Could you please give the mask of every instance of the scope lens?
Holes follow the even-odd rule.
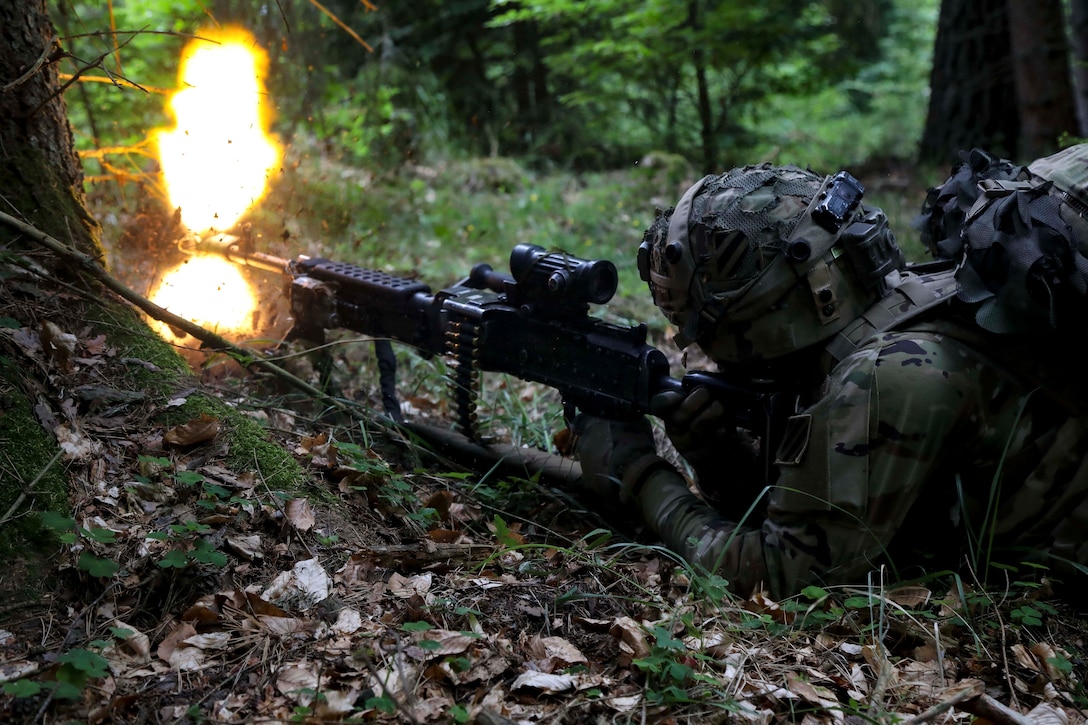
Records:
[[[607,260],[596,260],[591,262],[587,270],[583,289],[586,300],[594,304],[605,304],[613,297],[618,286],[618,273],[613,263]]]

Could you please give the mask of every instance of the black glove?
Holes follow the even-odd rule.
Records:
[[[720,447],[723,441],[735,437],[735,428],[731,423],[721,402],[713,398],[708,388],[699,385],[689,392],[669,390],[656,394],[650,401],[650,413],[664,421],[666,433],[679,454],[695,466],[707,452]]]
[[[747,507],[752,499],[751,487],[756,487],[756,493],[766,484],[764,474],[760,468],[759,443],[750,433],[739,429],[720,401],[713,398],[708,388],[700,386],[690,391],[662,391],[650,400],[650,411],[664,422],[667,434],[679,454],[689,463],[696,475],[698,489],[708,503],[723,512],[732,512],[736,506]]]
[[[649,421],[644,416],[620,422],[582,414],[576,417],[572,427],[574,451],[581,465],[583,486],[603,504],[632,505],[637,495],[637,490],[648,468],[666,463],[656,453],[655,443]]]

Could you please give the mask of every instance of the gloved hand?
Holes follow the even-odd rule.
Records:
[[[656,448],[649,421],[644,417],[623,421],[614,421],[582,414],[576,417],[572,426],[573,448],[582,468],[582,483],[591,494],[605,504],[631,505],[634,501],[643,473],[651,466],[665,463],[656,454]]]
[[[708,388],[699,385],[689,392],[668,390],[656,394],[650,401],[650,413],[664,421],[666,433],[679,454],[695,466],[706,452],[719,448],[725,440],[731,440],[735,435],[735,429],[731,426],[724,407],[718,400],[713,399]]]

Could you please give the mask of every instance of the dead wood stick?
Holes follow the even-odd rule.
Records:
[[[27,81],[40,69],[52,52],[57,43],[57,39],[54,35],[46,44],[39,58],[18,78],[0,87],[0,93],[5,93]]]
[[[29,494],[33,492],[35,486],[59,458],[64,451],[58,450],[51,459],[38,473],[26,488],[19,496],[0,520],[0,525],[4,524],[10,519],[14,517],[15,513]]]
[[[957,690],[952,696],[901,724],[904,725],[917,725],[931,721],[948,710],[961,705],[965,701],[980,696],[983,692],[983,686],[981,682],[976,680],[970,680],[949,689]]]
[[[951,694],[947,699],[906,721],[902,725],[916,725],[931,721],[945,712],[954,708],[999,725],[1032,725],[1030,719],[999,702],[985,693],[983,683],[977,680],[971,679],[960,682],[945,692]]]
[[[958,706],[960,710],[1000,725],[1033,725],[1033,720],[1003,704],[986,694],[981,694],[976,698],[967,700]]]

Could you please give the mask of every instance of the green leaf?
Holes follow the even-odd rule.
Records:
[[[188,486],[194,485],[202,482],[206,479],[200,474],[192,471],[179,471],[174,477],[176,482],[183,485]]]
[[[1070,674],[1073,670],[1073,665],[1071,661],[1061,656],[1046,658],[1046,662],[1052,665],[1055,669],[1065,674]]]
[[[58,533],[74,530],[76,522],[75,519],[65,516],[53,511],[41,511],[39,514],[39,519],[44,526]]]
[[[435,640],[427,639],[422,639],[416,644],[422,649],[432,651],[441,648],[441,643]]]
[[[158,563],[159,567],[168,568],[172,567],[180,569],[188,566],[189,560],[184,551],[177,549],[171,549]]]
[[[656,642],[656,646],[666,650],[679,651],[685,650],[686,648],[683,642],[674,638],[668,630],[660,626],[656,626],[652,629]]]
[[[116,543],[116,533],[110,530],[103,528],[93,528],[82,532],[86,537],[101,543]]]
[[[113,626],[109,628],[112,635],[116,638],[123,641],[128,639],[134,635],[135,631],[125,628]]]
[[[227,556],[218,551],[210,544],[203,540],[197,540],[194,545],[194,549],[188,554],[192,559],[199,562],[216,566],[221,567],[226,565],[228,561]]]
[[[812,600],[818,600],[827,596],[827,591],[819,587],[810,585],[804,588],[801,593],[805,597]]]
[[[386,695],[368,698],[365,703],[365,707],[369,709],[376,709],[386,714],[394,714],[396,711],[396,706],[392,699]]]
[[[429,631],[433,627],[430,623],[423,621],[416,621],[412,622],[402,623],[401,627],[402,631],[417,632]]]
[[[203,490],[208,494],[223,499],[229,498],[231,494],[230,490],[222,486],[205,481],[203,485]]]
[[[8,317],[4,316],[0,318],[0,328],[15,329],[19,329],[21,325],[18,320]]]
[[[35,681],[23,679],[12,682],[7,682],[3,683],[3,693],[16,697],[31,697],[40,693],[42,689],[42,685]]]
[[[58,656],[57,661],[69,665],[91,677],[104,677],[109,674],[108,664],[107,660],[97,653],[81,648],[76,648]]]
[[[55,698],[60,699],[74,701],[80,698],[86,677],[82,677],[80,682],[77,683],[59,679],[56,681],[45,683],[45,686],[51,689]],[[63,669],[58,674],[58,678]]]
[[[78,567],[82,570],[88,572],[91,576],[103,578],[113,576],[120,568],[119,564],[110,560],[97,557],[86,551],[82,551],[78,560]]]

